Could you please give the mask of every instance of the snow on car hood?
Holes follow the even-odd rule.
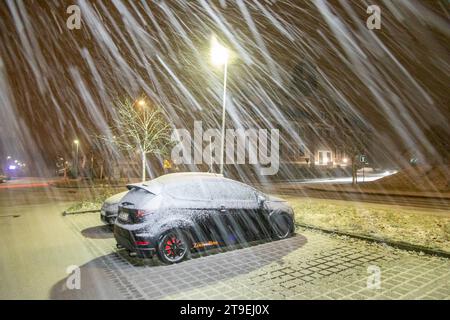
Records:
[[[275,202],[287,202],[286,200],[273,196],[269,195],[266,195],[266,201]]]
[[[270,209],[271,210],[281,210],[293,214],[293,210],[291,205],[287,201],[280,198],[268,195],[267,195],[265,204],[266,208]]]

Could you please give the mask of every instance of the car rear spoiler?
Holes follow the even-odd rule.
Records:
[[[153,182],[145,182],[130,184],[126,185],[127,189],[130,190],[134,188],[139,188],[151,193],[155,194],[159,194],[161,189],[161,185],[152,181]]]

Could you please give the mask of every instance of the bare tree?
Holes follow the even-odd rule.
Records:
[[[141,154],[142,166],[142,181],[146,181],[146,160],[148,154],[159,155],[163,156],[168,153],[171,145],[171,129],[160,108],[149,104],[145,99],[141,99],[134,101],[128,98],[124,100],[116,102],[115,106],[116,116],[113,121],[113,125],[111,128],[112,136],[100,136],[99,138],[112,144],[123,150],[137,150]]]

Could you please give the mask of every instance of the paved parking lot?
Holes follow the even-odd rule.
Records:
[[[109,229],[100,224],[98,214],[82,214],[65,216],[65,221],[71,226],[72,230],[82,238],[86,245],[98,258],[87,266],[81,266],[81,275],[83,284],[83,268],[93,266],[106,275],[106,279],[121,293],[119,298],[132,299],[450,299],[450,260],[442,258],[403,251],[382,245],[308,230],[298,230],[295,237],[286,240],[257,244],[247,247],[194,258],[179,264],[167,266],[159,263],[157,258],[145,261],[129,257],[123,252],[116,250],[113,236]],[[82,297],[82,288],[77,297]]]

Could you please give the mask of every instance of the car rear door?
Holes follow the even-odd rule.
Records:
[[[262,217],[258,203],[258,199],[257,194],[254,189],[241,183],[235,182],[232,187],[235,192],[231,201],[234,205],[234,207],[231,211],[231,216],[235,221],[234,229],[241,235],[240,239],[247,241],[252,241],[264,238],[265,230],[265,220],[263,215]]]
[[[222,241],[219,230],[219,225],[217,221],[217,212],[206,189],[208,187],[200,180],[195,181],[191,181],[187,184],[174,185],[165,190],[176,203],[172,203],[170,207],[176,207],[184,211],[184,216],[193,223],[190,230],[193,247],[197,249],[207,248],[213,246],[221,245]]]

